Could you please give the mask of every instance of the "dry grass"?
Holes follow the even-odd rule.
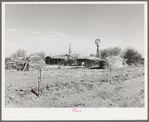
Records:
[[[51,69],[47,71],[42,71],[42,84],[41,88],[42,92],[40,97],[37,97],[33,92],[37,93],[37,78],[39,74],[39,71],[17,72],[19,71],[6,71],[5,86],[5,103],[6,107],[143,107],[144,105],[144,67],[127,67],[118,69],[113,71],[112,77],[113,81],[113,85],[109,83],[109,71],[107,70],[87,69],[83,68],[71,69],[65,69],[61,68]]]

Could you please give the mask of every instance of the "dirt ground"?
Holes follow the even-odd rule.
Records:
[[[98,69],[76,68],[73,69],[69,68],[51,68],[48,70],[42,72],[42,82],[40,90],[40,95],[38,98],[38,78],[39,72],[38,70],[25,72],[12,70],[5,70],[5,107],[10,108],[10,107],[15,108],[24,108],[33,107],[44,108],[42,107],[49,108],[47,107],[63,108],[90,107],[144,107],[144,69],[143,65],[138,67],[128,67],[117,69],[112,71],[112,79],[113,83],[110,85],[110,76],[108,70]]]

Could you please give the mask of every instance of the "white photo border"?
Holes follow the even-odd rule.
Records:
[[[148,30],[148,25],[147,20],[148,16],[147,15],[147,2],[144,1],[140,2],[133,2],[135,1],[129,2],[127,1],[123,2],[121,1],[117,2],[113,2],[109,1],[111,2],[2,2],[2,52],[2,120],[146,120],[148,115],[147,110],[148,112],[148,81],[148,54],[147,50],[148,46],[148,36],[147,38]],[[4,103],[5,93],[5,53],[5,5],[7,5],[8,4],[144,4],[144,13],[145,17],[144,20],[144,24],[145,48],[145,104],[144,108],[80,108],[78,109],[82,111],[80,112],[72,112],[72,108],[5,108],[5,101]]]

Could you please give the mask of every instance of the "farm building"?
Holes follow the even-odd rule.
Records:
[[[60,65],[65,64],[67,61],[67,64],[72,65],[83,66],[90,65],[90,66],[94,65],[98,65],[102,63],[103,65],[103,60],[97,57],[83,56],[75,57],[71,56],[71,45],[69,45],[69,49],[68,54],[64,55],[48,56],[45,57],[45,63],[48,65],[58,65],[56,64]]]
[[[80,56],[76,58],[75,58],[71,56],[66,54],[67,55],[62,55],[50,56],[46,56],[45,59],[45,63],[48,65],[61,65],[65,63],[63,62],[70,60],[68,59],[73,60],[75,61],[73,62],[77,61],[76,64],[77,62],[77,66],[89,66],[98,65],[103,63],[103,60],[97,57],[82,56]]]
[[[73,58],[72,56],[65,54],[67,55],[62,55],[50,56],[46,56],[45,59],[45,63],[48,64],[52,65],[57,64],[63,64],[64,62],[65,61],[66,61]]]
[[[46,56],[45,59],[45,63],[51,65],[60,64],[58,65],[62,64],[60,65],[64,64],[64,62],[70,59],[74,59],[73,58],[71,55],[71,46],[69,43],[69,49],[68,54],[64,55],[48,56]]]

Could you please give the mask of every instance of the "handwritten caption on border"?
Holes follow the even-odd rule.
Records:
[[[76,109],[72,109],[72,112],[81,112],[81,110]]]

